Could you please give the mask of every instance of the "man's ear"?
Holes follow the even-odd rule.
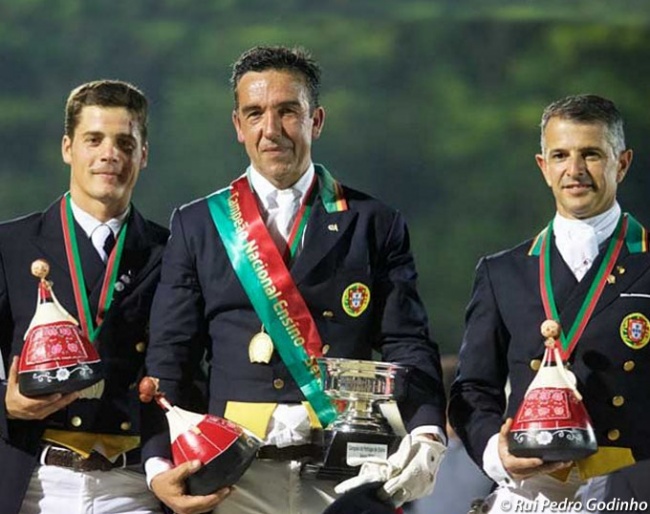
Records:
[[[536,154],[535,157],[536,162],[544,177],[545,181],[550,188],[552,185],[548,171],[547,164],[543,154]]]
[[[139,169],[143,169],[147,167],[148,161],[148,149],[149,147],[147,142],[144,142],[142,146],[142,151],[141,168]]]
[[[319,138],[323,128],[325,119],[325,111],[323,107],[319,107],[314,110],[312,117],[312,139],[317,139]]]
[[[245,140],[243,132],[241,128],[241,121],[238,114],[236,110],[232,110],[232,121],[236,131],[237,137],[238,142],[244,144]]]
[[[621,183],[624,179],[631,165],[633,158],[633,152],[630,148],[620,153],[618,158],[617,179],[617,183]]]
[[[71,153],[72,139],[68,135],[64,135],[62,139],[61,146],[61,152],[63,161],[67,164],[71,164],[72,158]]]

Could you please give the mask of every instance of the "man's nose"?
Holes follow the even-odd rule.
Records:
[[[567,164],[567,173],[571,176],[578,177],[582,175],[586,172],[586,164],[585,159],[581,156],[573,156],[568,159]]]
[[[101,156],[102,160],[109,161],[117,161],[119,154],[119,149],[116,143],[108,139],[105,139],[102,144],[102,151]]]
[[[275,139],[281,132],[281,121],[280,116],[273,112],[269,112],[265,114],[264,125],[264,136],[268,139]]]

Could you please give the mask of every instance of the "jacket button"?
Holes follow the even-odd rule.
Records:
[[[625,400],[623,396],[617,395],[612,398],[612,405],[616,407],[618,407],[622,406],[625,402]]]
[[[73,416],[70,421],[71,425],[75,427],[78,427],[82,425],[82,418],[78,416]]]
[[[635,367],[635,361],[631,360],[629,360],[624,363],[623,368],[626,372],[628,372],[632,371]]]
[[[322,354],[325,355],[329,352],[330,348],[330,346],[326,344],[327,345],[323,345],[322,350]]]
[[[139,353],[144,353],[146,349],[146,343],[141,341],[142,342],[138,342],[135,346],[136,351]]]
[[[120,429],[124,431],[126,431],[130,430],[132,425],[131,422],[127,421],[125,421],[120,424]]]
[[[278,390],[283,388],[284,386],[284,382],[282,379],[278,378],[277,378],[273,380],[273,387]]]
[[[541,365],[541,360],[539,359],[532,359],[530,362],[530,368],[534,371],[538,371]]]
[[[322,316],[325,318],[333,318],[334,316],[334,312],[330,310],[325,310],[324,312],[323,310]]]
[[[613,430],[609,430],[607,434],[607,438],[611,441],[615,441],[619,439],[620,437],[620,431],[617,429],[611,429]]]

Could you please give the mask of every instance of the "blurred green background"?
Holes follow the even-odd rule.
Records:
[[[230,65],[242,51],[256,44],[300,44],[310,49],[324,68],[322,101],[327,113],[324,135],[315,145],[314,158],[345,183],[371,193],[403,211],[409,223],[420,276],[420,289],[429,311],[434,335],[446,353],[456,351],[461,340],[464,314],[478,258],[535,235],[554,214],[554,204],[533,160],[539,146],[538,120],[546,103],[569,94],[592,92],[612,98],[625,115],[628,145],[636,150],[634,163],[619,196],[624,209],[632,211],[644,224],[650,224],[647,176],[650,160],[646,138],[650,133],[650,2],[646,0],[321,0],[0,0],[0,220],[47,207],[68,185],[68,172],[60,157],[64,102],[70,89],[82,82],[104,77],[132,81],[146,92],[151,102],[150,161],[137,186],[135,204],[153,219],[167,225],[172,208],[224,186],[248,164],[231,126],[232,95],[228,83]]]

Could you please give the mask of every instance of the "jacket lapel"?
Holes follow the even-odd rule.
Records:
[[[153,270],[160,259],[164,246],[153,241],[149,233],[146,221],[136,209],[132,208],[129,218],[129,226],[127,232],[114,295],[113,305],[119,303],[119,299],[127,295]],[[71,277],[63,240],[59,198],[44,212],[42,224],[32,238],[33,243],[41,250],[43,257],[53,266],[59,267],[67,276]],[[90,306],[94,317],[97,309],[103,281],[104,264],[81,228],[75,223],[82,261],[85,282],[89,297]],[[26,263],[27,267],[32,263]]]
[[[32,242],[43,253],[42,257],[47,260],[50,265],[58,267],[70,280],[68,288],[72,291],[72,280],[65,249],[62,224],[60,213],[60,207],[61,197],[44,212],[41,224],[32,237]],[[75,221],[74,226],[78,244],[84,276],[84,285],[89,298],[90,306],[93,316],[95,315],[105,267],[91,242],[81,227]],[[76,306],[68,305],[67,308],[74,312],[78,311]],[[63,295],[60,283],[57,288],[58,294]]]
[[[555,240],[551,237],[551,278],[555,302],[560,318],[559,322],[565,335],[569,333],[583,304],[604,257],[605,250],[601,250],[599,254],[588,271],[580,282],[577,281],[570,268],[564,261],[555,244]],[[611,291],[608,283],[603,291],[592,317],[602,308],[603,303]],[[537,261],[536,277],[539,281],[539,261]],[[612,300],[618,295],[614,293]]]
[[[551,267],[553,290],[555,300],[558,311],[562,315],[572,304],[576,298],[582,298],[580,291],[582,286],[584,286],[585,281],[578,282],[571,270],[562,257],[557,248],[552,237],[551,258]]]
[[[351,230],[358,215],[355,211],[350,210],[327,213],[323,205],[319,195],[316,199],[313,211],[306,228],[303,247],[291,268],[291,274],[298,285],[328,254],[338,243],[347,237],[347,233]]]
[[[650,268],[650,261],[647,254],[641,253],[631,254],[624,245],[612,272],[610,280],[606,284],[592,314],[592,318],[596,316],[619,298],[621,293],[629,290],[639,277]],[[556,297],[561,319],[561,324],[565,333],[569,331],[587,295],[604,257],[605,249],[602,249],[586,275],[581,281],[574,286],[565,301],[561,300],[564,296]],[[558,261],[563,261],[555,249],[559,259],[553,259],[552,264],[556,270],[552,269],[554,289],[561,291],[566,289],[569,284],[569,280],[562,271]],[[606,249],[609,240],[603,245]]]
[[[153,240],[148,229],[147,222],[136,209],[132,208],[129,218],[129,222],[115,288],[113,304],[116,304],[118,299],[126,296],[144,280],[160,261],[161,255],[165,246]]]
[[[45,258],[51,266],[55,266],[69,276],[70,276],[62,233],[62,226],[59,209],[60,209],[60,197],[43,214],[42,221],[39,227],[32,236],[32,241],[35,246],[39,248]],[[32,263],[25,263],[26,267]]]
[[[637,253],[631,254],[624,245],[612,273],[613,281],[606,284],[601,297],[594,311],[594,316],[604,310],[613,302],[620,297],[621,293],[631,290],[633,285],[643,273],[647,272],[650,267],[650,260],[647,253]]]

